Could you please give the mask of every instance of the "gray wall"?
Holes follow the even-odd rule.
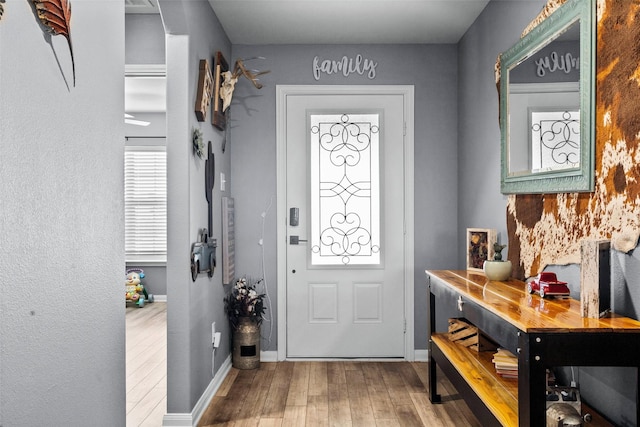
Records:
[[[126,42],[125,51],[125,64],[165,64],[165,48],[164,37],[165,35],[162,20],[160,14],[127,14],[125,21]]]
[[[342,85],[381,84],[415,85],[415,296],[415,347],[426,350],[426,310],[427,302],[424,270],[428,268],[450,268],[456,266],[457,212],[457,172],[457,65],[455,45],[427,45],[257,46],[233,45],[233,59],[264,56],[267,60],[251,62],[252,67],[272,72],[260,77],[265,86],[258,91],[245,80],[238,82],[231,107],[231,149],[233,193],[236,204],[236,273],[261,278],[261,249],[258,242],[261,237],[261,214],[273,203],[266,216],[264,241],[266,277],[273,308],[270,318],[277,318],[276,247],[276,134],[275,89],[277,84],[298,85],[305,84]],[[354,57],[357,53],[378,62],[375,80],[356,74],[346,77],[339,75],[323,75],[318,82],[313,77],[312,66],[314,55],[326,59],[339,59],[343,56]],[[276,332],[277,328],[274,324],[272,342],[262,341],[263,350],[277,350]],[[271,324],[265,321],[262,328],[263,336],[269,335]]]
[[[0,236],[0,425],[8,427],[33,425],[98,426],[125,425],[125,318],[122,281],[124,265],[123,156],[124,136],[123,111],[124,23],[124,3],[115,1],[73,2],[72,36],[76,73],[76,87],[73,82],[69,49],[63,36],[45,36],[30,2],[4,2],[5,11],[0,26],[0,118]]]
[[[458,133],[458,166],[459,174],[458,209],[459,215],[457,224],[459,248],[457,254],[458,266],[464,268],[466,264],[465,245],[466,228],[475,227],[497,229],[499,242],[507,243],[506,224],[506,197],[500,193],[500,145],[501,137],[498,116],[499,104],[494,75],[494,66],[497,56],[517,42],[522,31],[540,11],[546,2],[542,0],[513,2],[501,1],[491,1],[458,44],[459,77],[458,84]]]
[[[230,58],[231,44],[206,0],[177,2],[161,0],[159,4],[166,33],[167,79],[168,228],[167,295],[168,301],[167,326],[168,330],[167,347],[167,409],[169,413],[190,413],[212,379],[211,323],[215,321],[217,329],[223,333],[222,343],[215,356],[216,371],[230,353],[228,322],[223,309],[224,292],[221,268],[217,268],[212,279],[201,273],[195,282],[191,281],[190,264],[191,244],[196,241],[199,229],[207,227],[208,217],[207,212],[208,206],[205,196],[205,161],[194,155],[192,145],[192,134],[194,127],[202,130],[204,142],[211,141],[215,157],[216,179],[213,194],[213,224],[212,237],[221,242],[221,197],[230,195],[220,191],[220,171],[230,177],[230,156],[221,151],[223,134],[210,125],[210,111],[205,122],[197,122],[194,110],[200,58],[212,60],[217,49]],[[221,257],[220,245],[216,254]]]

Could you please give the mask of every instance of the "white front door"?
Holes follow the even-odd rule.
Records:
[[[403,93],[385,94],[340,94],[287,96],[285,109],[286,167],[287,242],[286,249],[286,357],[405,357],[406,307],[405,275],[414,272],[406,272],[405,227],[405,101]]]

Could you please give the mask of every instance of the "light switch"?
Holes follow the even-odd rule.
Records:
[[[224,173],[220,173],[220,189],[221,191],[225,191],[226,185],[225,175]]]

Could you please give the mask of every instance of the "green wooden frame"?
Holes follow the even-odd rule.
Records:
[[[595,0],[568,0],[508,50],[501,55],[500,106],[501,152],[501,192],[505,194],[589,192],[594,190],[595,152],[595,62],[596,38]],[[551,42],[556,36],[578,20],[580,21],[580,122],[581,142],[580,167],[542,172],[509,174],[509,71],[523,61]]]

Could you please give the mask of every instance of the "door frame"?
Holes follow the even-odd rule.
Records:
[[[414,85],[408,85],[276,85],[276,126],[277,148],[277,293],[277,359],[281,361],[286,360],[287,348],[287,223],[288,213],[286,195],[286,168],[287,160],[286,109],[288,96],[341,95],[403,95],[405,128],[404,151],[404,292],[405,332],[404,360],[415,361],[414,336]]]

